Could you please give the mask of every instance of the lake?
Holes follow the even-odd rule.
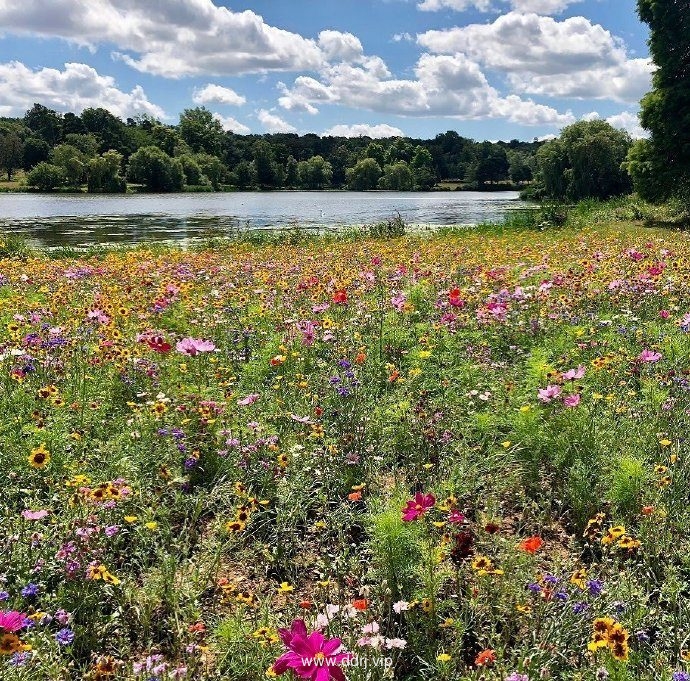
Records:
[[[278,229],[298,225],[313,229],[376,223],[399,213],[407,223],[418,225],[476,224],[491,221],[500,221],[508,212],[525,206],[516,192],[443,192],[421,193],[389,192],[297,192],[264,192],[110,195],[22,194],[0,194],[0,230],[5,233],[16,233],[26,236],[33,244],[46,247],[83,246],[102,244],[131,244],[153,241],[185,242],[213,231],[228,234],[243,229]]]

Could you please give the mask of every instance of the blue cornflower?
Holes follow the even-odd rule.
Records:
[[[69,627],[63,628],[55,634],[55,639],[59,645],[64,646],[70,645],[74,641],[75,635],[73,631]]]
[[[586,585],[588,590],[590,594],[594,596],[598,596],[602,593],[604,585],[603,581],[594,579],[586,581]]]
[[[37,584],[29,583],[21,590],[21,595],[26,598],[34,597],[38,595],[39,588]]]

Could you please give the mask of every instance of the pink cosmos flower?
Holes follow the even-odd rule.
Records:
[[[274,673],[281,675],[291,669],[299,679],[305,679],[311,681],[347,681],[340,666],[352,657],[351,653],[341,652],[342,644],[340,639],[326,639],[322,633],[318,631],[308,633],[304,621],[298,619],[293,621],[290,629],[280,629],[279,634],[288,651],[279,657],[274,663],[272,667]]]
[[[254,403],[259,399],[260,395],[258,394],[251,394],[243,398],[236,401],[239,406],[246,406],[250,405]]]
[[[22,517],[27,520],[34,521],[42,520],[44,518],[49,515],[49,511],[45,510],[40,510],[34,511],[27,509],[21,513]]]
[[[580,394],[575,393],[564,397],[563,402],[566,407],[573,408],[578,406],[581,400]]]
[[[177,351],[188,356],[193,357],[202,352],[211,352],[216,349],[215,344],[210,341],[188,337],[181,340],[176,344]]]
[[[549,385],[545,388],[538,390],[538,398],[541,402],[546,403],[550,402],[561,394],[561,387],[556,385]]]
[[[405,507],[403,509],[402,520],[407,522],[416,520],[424,515],[429,509],[434,507],[436,500],[433,494],[428,494],[424,495],[419,491],[412,500],[408,500]]]
[[[580,365],[575,369],[571,369],[561,374],[562,380],[574,380],[582,378],[584,376],[586,369],[584,365]]]
[[[639,362],[648,363],[653,363],[658,361],[663,357],[660,353],[650,350],[644,349],[637,358]]]
[[[0,612],[0,629],[6,633],[13,633],[23,628],[28,615],[15,611],[6,611],[4,612]]]

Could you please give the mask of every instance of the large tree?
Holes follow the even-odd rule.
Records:
[[[651,55],[656,68],[653,80],[653,90],[642,99],[641,123],[651,134],[650,139],[637,142],[630,153],[627,163],[636,190],[643,198],[655,202],[661,202],[673,197],[680,198],[690,206],[690,4],[685,0],[638,0],[638,12],[641,19],[649,25],[651,31],[649,42]]]
[[[22,141],[16,133],[9,133],[4,135],[0,135],[0,169],[4,170],[7,174],[8,182],[11,181],[13,172],[21,167],[23,159],[24,149]]]
[[[631,140],[629,134],[613,127],[605,121],[596,120],[592,121],[581,121],[565,128],[559,137],[549,142],[538,150],[537,161],[540,179],[544,186],[546,195],[553,198],[577,201],[590,197],[604,199],[630,191],[630,180],[627,174],[621,167],[631,145]]]
[[[130,157],[127,173],[127,177],[132,181],[145,185],[149,191],[165,192],[182,191],[185,178],[183,165],[178,159],[172,158],[156,146],[148,146],[140,149]]]

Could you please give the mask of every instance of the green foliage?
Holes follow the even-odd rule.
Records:
[[[127,170],[127,177],[131,181],[143,184],[149,191],[170,192],[181,191],[184,184],[184,168],[179,159],[169,157],[165,152],[154,146],[141,148],[134,154],[130,158]]]
[[[15,133],[8,133],[4,134],[0,134],[0,169],[7,173],[8,182],[11,181],[13,172],[21,167],[24,155],[24,146],[19,136]]]
[[[331,164],[325,161],[323,157],[318,155],[312,157],[306,161],[302,161],[297,164],[297,173],[299,184],[302,188],[316,190],[330,187],[333,174]]]
[[[34,167],[27,175],[27,184],[41,191],[52,191],[64,183],[66,179],[64,168],[45,162],[41,162]]]
[[[398,161],[384,167],[383,174],[379,181],[379,188],[397,191],[411,191],[415,185],[415,177],[409,165],[404,161]]]
[[[685,2],[664,2],[660,0],[638,0],[638,12],[641,20],[650,26],[650,52],[656,68],[653,77],[653,90],[644,97],[641,103],[641,120],[643,127],[651,132],[650,140],[638,143],[632,150],[628,159],[627,167],[633,179],[635,190],[646,200],[657,203],[676,197],[690,207],[690,73],[689,69],[690,41],[690,8]]]
[[[349,188],[356,191],[364,191],[374,189],[378,186],[378,182],[382,172],[381,168],[376,160],[370,157],[367,157],[357,162],[353,168],[348,169],[346,175]]]
[[[89,193],[122,193],[126,191],[126,182],[121,173],[123,157],[117,152],[112,150],[99,156],[94,157],[89,160],[87,167],[87,181]]]
[[[604,199],[629,192],[631,187],[629,176],[621,166],[631,146],[630,136],[625,132],[616,129],[604,121],[581,121],[565,128],[559,137],[545,144],[537,153],[537,165],[540,180],[543,184],[546,196],[556,199],[574,201],[590,197]]]

